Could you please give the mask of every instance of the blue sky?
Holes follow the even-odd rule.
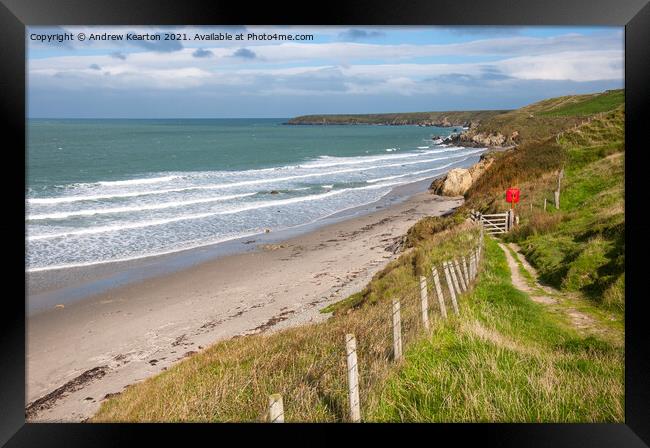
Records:
[[[28,116],[33,117],[62,118],[118,118],[287,117],[304,114],[337,113],[357,113],[516,108],[547,97],[600,91],[623,87],[624,43],[622,27],[313,27],[302,26],[280,27],[32,27],[27,30],[28,61]],[[184,33],[188,41],[90,41],[89,36],[105,33],[124,36],[128,33]],[[247,40],[248,33],[310,34],[315,37],[311,41]],[[220,41],[195,41],[195,34],[220,33],[243,34],[244,40]],[[67,32],[76,36],[73,41],[47,43],[34,40],[37,35],[53,35]],[[80,32],[88,37],[82,42],[76,38]]]

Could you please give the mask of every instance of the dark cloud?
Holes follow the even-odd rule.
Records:
[[[126,54],[119,52],[114,52],[110,54],[111,57],[122,60],[126,60],[127,56]]]
[[[478,78],[485,80],[498,80],[511,79],[512,77],[503,73],[504,72],[497,67],[489,65],[482,65],[481,68],[481,73]]]
[[[277,89],[286,92],[290,91],[301,92],[315,92],[319,93],[328,92],[345,92],[349,90],[349,87],[344,76],[338,68],[326,68],[312,72],[287,76],[275,75],[262,75],[257,78],[253,88],[257,93],[271,91]]]
[[[160,40],[132,40],[128,41],[135,46],[143,48],[151,51],[165,53],[183,50],[183,45],[177,40],[164,40],[164,33],[155,33],[155,35],[160,36]],[[139,34],[137,33],[129,32],[131,33],[126,34]]]
[[[277,86],[298,91],[333,92],[344,92],[349,90],[346,80],[342,74],[336,70],[324,70],[316,73],[297,75],[285,79],[277,80]]]
[[[434,76],[424,79],[425,82],[432,82],[443,83],[449,85],[462,85],[475,87],[480,86],[485,87],[487,82],[494,81],[498,81],[513,80],[514,78],[503,73],[496,68],[487,66],[482,68],[482,72],[476,75],[463,73],[452,73]]]
[[[257,57],[256,53],[251,50],[244,48],[240,48],[230,56],[237,57],[248,59],[254,59]]]
[[[209,50],[206,50],[199,48],[191,54],[193,55],[191,56],[198,58],[202,58],[209,57],[213,55],[213,52]]]
[[[101,70],[101,67],[97,64],[92,64],[88,67],[91,69],[96,70]]]
[[[241,25],[229,25],[225,26],[219,26],[218,28],[226,31],[233,32],[244,32],[248,30],[249,29],[245,26]]]
[[[339,39],[344,40],[353,41],[376,38],[385,36],[384,32],[376,31],[368,31],[361,29],[350,29],[346,31],[339,33]]]
[[[463,36],[489,36],[493,37],[498,36],[507,36],[520,35],[523,31],[525,27],[513,26],[483,26],[478,25],[474,26],[455,26],[445,27],[445,31],[448,31],[453,34]]]

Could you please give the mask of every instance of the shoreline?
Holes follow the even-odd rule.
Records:
[[[27,312],[29,316],[46,311],[61,305],[66,306],[119,287],[166,275],[226,256],[257,251],[266,244],[277,244],[294,237],[312,232],[329,225],[375,212],[403,202],[419,192],[426,191],[433,180],[447,175],[444,173],[424,180],[396,186],[379,200],[342,210],[315,221],[267,233],[257,233],[228,240],[175,251],[130,259],[40,271],[26,272],[27,296]],[[461,166],[470,165],[464,162]]]
[[[157,374],[189,355],[221,340],[321,321],[329,317],[318,310],[363,288],[376,272],[398,256],[392,249],[414,223],[422,217],[447,214],[463,203],[461,198],[436,197],[426,190],[407,196],[387,195],[381,207],[376,203],[333,217],[333,221],[274,243],[264,243],[256,250],[221,256],[111,288],[60,307],[49,308],[29,316],[27,327],[27,399],[29,421],[82,421],[95,413],[104,397],[120,392],[129,385]],[[427,178],[418,188],[431,183]]]

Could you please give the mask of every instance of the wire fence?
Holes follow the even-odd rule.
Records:
[[[483,229],[479,226],[480,230],[468,249],[452,258],[434,264],[426,275],[421,276],[417,285],[403,290],[390,300],[380,300],[363,313],[352,313],[339,324],[327,329],[328,333],[320,346],[312,347],[306,361],[303,355],[302,362],[293,364],[286,376],[301,379],[285,382],[277,376],[253,393],[274,390],[273,394],[260,397],[258,420],[269,422],[293,421],[292,417],[310,415],[310,420],[323,421],[359,422],[378,398],[373,392],[386,377],[393,366],[400,363],[406,347],[426,335],[438,320],[462,313],[463,305],[460,299],[473,289],[482,264],[483,242]],[[257,378],[250,379],[258,384],[264,383]]]

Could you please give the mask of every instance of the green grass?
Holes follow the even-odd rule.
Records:
[[[461,316],[451,315],[446,321],[434,316],[428,336],[415,322],[419,321],[417,293],[407,302],[403,296],[406,356],[399,364],[390,361],[391,341],[386,335],[390,328],[387,298],[372,303],[368,300],[335,316],[326,322],[282,331],[275,334],[239,338],[217,344],[154,377],[126,389],[123,393],[104,402],[93,422],[220,421],[263,421],[268,396],[273,393],[283,394],[286,421],[347,421],[346,370],[342,345],[343,335],[352,331],[357,337],[362,393],[363,421],[499,422],[623,422],[623,353],[621,344],[595,336],[582,336],[573,329],[563,315],[551,313],[511,285],[509,268],[502,253],[492,238],[486,238],[484,262],[473,291],[460,297]],[[444,241],[454,240],[445,250],[463,244],[458,238],[467,230],[453,229],[435,236],[436,248]]]
[[[570,291],[580,291],[599,303],[622,311],[624,304],[624,241],[625,227],[624,204],[624,160],[621,112],[617,111],[607,116],[593,120],[584,126],[562,136],[560,142],[568,154],[568,161],[565,169],[559,211],[550,206],[547,213],[538,211],[530,213],[522,206],[522,227],[508,238],[519,242],[525,255],[538,270],[543,280],[559,288]],[[593,129],[607,129],[607,133],[598,133]],[[552,225],[540,229],[549,219]],[[581,146],[586,140],[591,146]]]
[[[622,90],[600,94],[552,99],[515,111],[521,115],[523,110],[542,112],[558,111],[571,114],[575,118],[578,111],[598,111],[599,113],[585,118],[578,124],[547,135],[545,139],[529,142],[501,156],[466,194],[466,208],[474,208],[486,212],[501,212],[508,206],[504,200],[504,190],[510,186],[519,186],[523,194],[518,209],[521,225],[505,239],[517,242],[530,262],[536,267],[543,281],[560,289],[582,293],[595,302],[613,310],[623,311],[624,305],[624,115]],[[557,187],[557,173],[562,167],[565,171],[561,186],[560,211],[553,207],[553,192]],[[547,211],[542,210],[545,197],[547,201]]]
[[[624,90],[611,90],[603,93],[578,99],[577,101],[568,103],[540,113],[541,115],[552,116],[574,116],[578,115],[585,116],[603,112],[611,111],[624,102]]]
[[[532,301],[523,293],[512,286],[505,257],[494,241],[487,240],[485,269],[473,294],[464,302],[462,319],[436,327],[429,338],[416,343],[405,354],[405,361],[399,370],[390,375],[375,408],[368,418],[373,421],[434,422],[622,422],[624,418],[623,351],[619,345],[594,336],[582,336],[572,329],[564,319]]]

